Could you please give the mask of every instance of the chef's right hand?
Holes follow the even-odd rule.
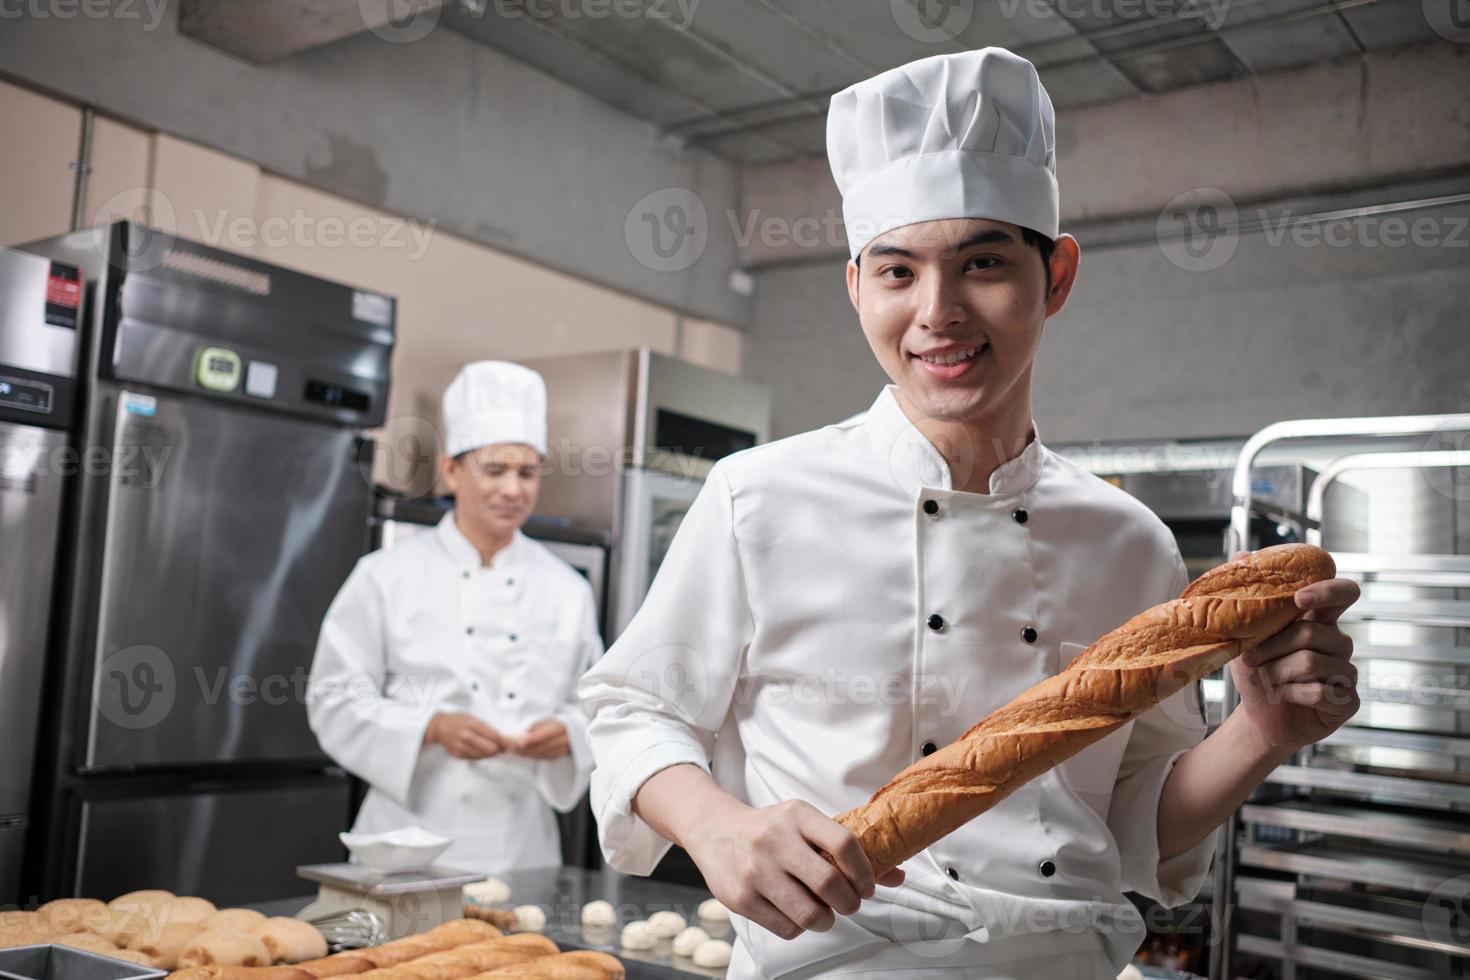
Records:
[[[454,757],[469,760],[488,758],[499,754],[511,747],[508,738],[474,716],[466,713],[441,713],[434,714],[425,733],[424,742],[425,746],[440,744]]]
[[[834,912],[849,915],[858,910],[860,900],[873,897],[875,881],[872,865],[852,832],[803,801],[792,800],[756,809],[739,803],[710,812],[682,842],[716,898],[733,911],[748,918],[783,939],[793,939],[806,930],[825,932],[834,924]],[[894,868],[875,883],[894,887],[903,881],[903,871]]]

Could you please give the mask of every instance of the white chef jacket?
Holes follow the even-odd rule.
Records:
[[[452,511],[431,531],[362,558],[334,600],[323,623],[308,685],[308,719],[326,754],[371,785],[353,829],[370,834],[414,825],[455,839],[439,860],[444,865],[491,873],[561,863],[559,831],[551,807],[568,812],[585,792],[592,761],[585,742],[586,718],[574,698],[576,679],[602,652],[591,588],[584,578],[539,543],[519,533],[483,568],[479,552],[458,529]],[[566,726],[572,753],[557,760],[537,761],[507,753],[474,762],[453,757],[441,745],[423,746],[424,733],[435,712],[468,712],[506,734],[522,734],[538,719],[552,717]]]
[[[1056,673],[1089,643],[1151,605],[1178,595],[1189,579],[1171,533],[1142,503],[1033,441],[991,475],[988,495],[953,491],[946,461],[905,417],[890,386],[865,416],[735,454],[716,465],[684,521],[638,615],[578,688],[591,719],[592,801],[607,862],[624,873],[650,874],[670,844],[631,811],[631,801],[647,777],[675,763],[707,764],[722,787],[755,807],[800,798],[832,816],[856,806],[933,745],[943,746],[1026,688]],[[737,950],[730,976],[832,976],[862,973],[1058,978],[1062,961],[1092,963],[1076,976],[1116,976],[1145,933],[1125,889],[1177,906],[1197,895],[1213,853],[1213,834],[1185,854],[1160,862],[1155,829],[1161,789],[1175,760],[1206,732],[1196,688],[1189,688],[1090,747],[904,864],[906,883],[885,889],[829,931],[785,941],[736,915]]]

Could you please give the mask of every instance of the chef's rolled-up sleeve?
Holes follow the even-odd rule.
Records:
[[[607,864],[626,874],[648,875],[672,845],[633,811],[633,801],[645,780],[663,769],[684,762],[708,768],[716,735],[728,712],[744,654],[753,630],[736,533],[734,498],[724,463],[716,465],[679,528],[641,608],[605,657],[583,678],[578,691],[590,720],[587,733],[594,761],[590,795]]]
[[[387,690],[389,679],[387,640],[385,623],[386,599],[372,573],[370,556],[360,561],[335,598],[323,621],[307,687],[307,712],[310,726],[328,757],[406,807],[426,729],[433,715],[432,705],[415,698],[394,698]]]
[[[1208,872],[1215,848],[1216,834],[1212,832],[1191,849],[1161,862],[1157,834],[1160,799],[1176,760],[1204,739],[1207,729],[1198,684],[1186,687],[1135,719],[1114,788],[1107,821],[1120,851],[1123,890],[1136,892],[1171,908],[1195,899]],[[1176,550],[1175,589],[1163,599],[1176,598],[1188,583],[1188,573]]]
[[[573,809],[587,789],[593,765],[593,759],[587,739],[588,718],[575,691],[578,681],[603,653],[603,644],[598,630],[595,603],[591,587],[586,586],[577,643],[579,651],[575,673],[567,687],[568,697],[553,713],[552,717],[563,725],[566,730],[570,749],[569,754],[558,759],[538,762],[536,769],[536,784],[541,795],[553,808],[565,813]]]

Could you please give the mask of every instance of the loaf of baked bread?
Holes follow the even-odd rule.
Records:
[[[1181,597],[1150,608],[1093,643],[1062,672],[1031,687],[966,731],[959,739],[908,766],[864,804],[835,818],[857,837],[878,875],[887,872],[1004,800],[1012,792],[1289,625],[1302,614],[1293,601],[1298,589],[1335,576],[1335,565],[1326,551],[1309,545],[1289,544],[1266,548],[1210,570],[1187,587]]]
[[[623,980],[627,973],[621,961],[611,955],[595,951],[580,950],[535,959],[525,963],[494,970],[473,978],[473,980],[503,980],[508,977],[520,980]]]
[[[353,980],[457,980],[536,957],[559,953],[559,947],[549,939],[535,934],[521,934],[466,944],[413,959],[388,968],[382,968],[358,975]]]
[[[310,923],[291,917],[276,916],[263,920],[251,930],[267,947],[274,963],[296,963],[314,961],[327,956],[328,946],[325,937]]]
[[[500,937],[504,933],[488,923],[470,919],[459,919],[446,922],[423,933],[412,935],[376,946],[352,951],[352,955],[369,961],[379,968],[393,966],[428,954],[451,949],[469,943]]]

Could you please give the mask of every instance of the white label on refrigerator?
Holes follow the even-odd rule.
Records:
[[[392,322],[393,302],[388,296],[355,289],[353,293],[353,317],[357,320],[383,326],[390,326]]]

